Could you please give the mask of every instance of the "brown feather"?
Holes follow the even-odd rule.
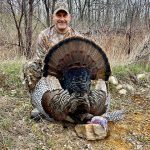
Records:
[[[93,42],[89,40],[79,37],[67,39],[59,43],[51,49],[47,57],[47,61],[45,65],[47,65],[49,66],[45,69],[49,69],[44,71],[48,73],[48,74],[55,75],[56,77],[60,76],[60,72],[62,73],[67,69],[71,67],[86,67],[90,70],[92,78],[100,78],[105,80],[105,78],[109,79],[108,78],[108,77],[111,72],[108,60],[106,54],[102,51],[100,47],[98,46]],[[50,61],[48,58],[49,55],[51,55],[50,57]],[[106,77],[106,71],[108,72]],[[53,54],[52,52],[53,50]]]

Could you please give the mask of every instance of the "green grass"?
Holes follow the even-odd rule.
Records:
[[[18,83],[18,77],[20,77],[23,63],[21,61],[17,61],[13,60],[14,61],[7,61],[0,64],[0,68],[5,75],[10,77],[11,82],[12,84],[16,83],[16,80]]]
[[[4,137],[3,141],[4,139],[3,143],[4,141],[4,147],[1,149],[7,150],[9,146],[9,149],[12,149],[14,144],[13,138],[8,137]]]
[[[145,73],[146,72],[150,72],[150,64],[145,65],[141,64],[132,64],[128,65],[123,65],[117,66],[112,69],[113,74],[117,76],[124,76],[128,74],[128,72],[135,74]]]
[[[8,61],[8,60],[0,63],[0,80],[1,78],[0,84],[1,88],[0,92],[0,96],[1,94],[2,96],[7,94],[8,95],[12,97],[16,97],[21,91],[20,88],[21,90],[24,86],[22,84],[21,73],[22,75],[22,66],[24,62],[23,60],[14,60]]]
[[[3,119],[1,118],[0,118],[0,125],[3,129],[8,130],[10,129],[12,125],[12,121],[8,118]]]

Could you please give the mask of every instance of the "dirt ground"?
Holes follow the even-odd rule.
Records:
[[[75,132],[73,124],[68,124],[68,127],[64,128],[62,123],[58,122],[50,122],[43,120],[36,122],[30,119],[30,112],[32,109],[28,95],[23,91],[15,90],[17,91],[11,91],[11,94],[3,94],[0,98],[0,149],[7,150],[5,149],[16,150],[149,150],[150,148],[150,90],[148,86],[142,85],[137,85],[134,94],[127,94],[126,96],[122,96],[116,93],[118,91],[112,91],[111,110],[122,109],[126,110],[125,118],[119,122],[113,123],[109,122],[109,134],[107,138],[103,140],[95,141],[88,141],[84,139],[78,137]],[[146,83],[147,85],[150,83]]]

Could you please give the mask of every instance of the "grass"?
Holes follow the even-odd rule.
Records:
[[[145,46],[149,47],[148,41],[150,40],[148,35],[146,31],[141,29],[139,29],[139,33],[141,34],[137,34],[133,33],[134,35],[132,37],[130,45],[129,44],[128,38],[127,38],[126,34],[122,34],[120,35],[111,33],[111,32],[107,34],[102,33],[100,36],[94,37],[94,38],[97,43],[106,53],[110,63],[111,67],[115,67],[121,65],[123,66],[129,64],[134,63],[139,55],[141,56],[145,55],[144,52],[142,54],[141,51],[143,51]],[[128,52],[130,48],[130,55]]]
[[[4,141],[2,149],[4,150],[8,150],[8,147],[12,149],[14,144],[13,139],[8,137],[4,137],[3,141]]]
[[[0,120],[0,125],[3,129],[8,130],[11,128],[12,123],[10,119],[9,118],[5,118],[5,119],[0,118],[1,119],[3,120],[1,122]]]
[[[113,67],[112,71],[114,75],[119,76],[125,76],[129,73],[127,72],[130,72],[134,74],[138,74],[143,73],[150,72],[150,65],[148,64],[143,65],[145,64],[131,64],[129,65],[121,65],[114,67]]]
[[[15,83],[16,79],[17,77],[18,79],[18,75],[20,75],[22,69],[23,61],[18,59],[19,60],[9,60],[11,61],[8,60],[0,63],[0,67],[3,72],[7,75],[10,75],[12,80],[14,80]]]
[[[1,81],[0,82],[1,89],[0,91],[0,95],[4,95],[3,96],[7,94],[8,95],[12,97],[16,97],[21,91],[20,89],[23,89],[22,81],[24,80],[21,79],[22,71],[22,66],[24,62],[24,60],[20,60],[18,59],[16,60],[10,60],[4,61],[0,63],[0,72],[1,70],[0,77]]]

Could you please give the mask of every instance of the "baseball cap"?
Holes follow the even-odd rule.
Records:
[[[68,7],[68,6],[67,2],[60,0],[62,1],[58,0],[60,1],[56,2],[55,7],[54,13],[55,15],[58,11],[63,10],[69,14]]]

